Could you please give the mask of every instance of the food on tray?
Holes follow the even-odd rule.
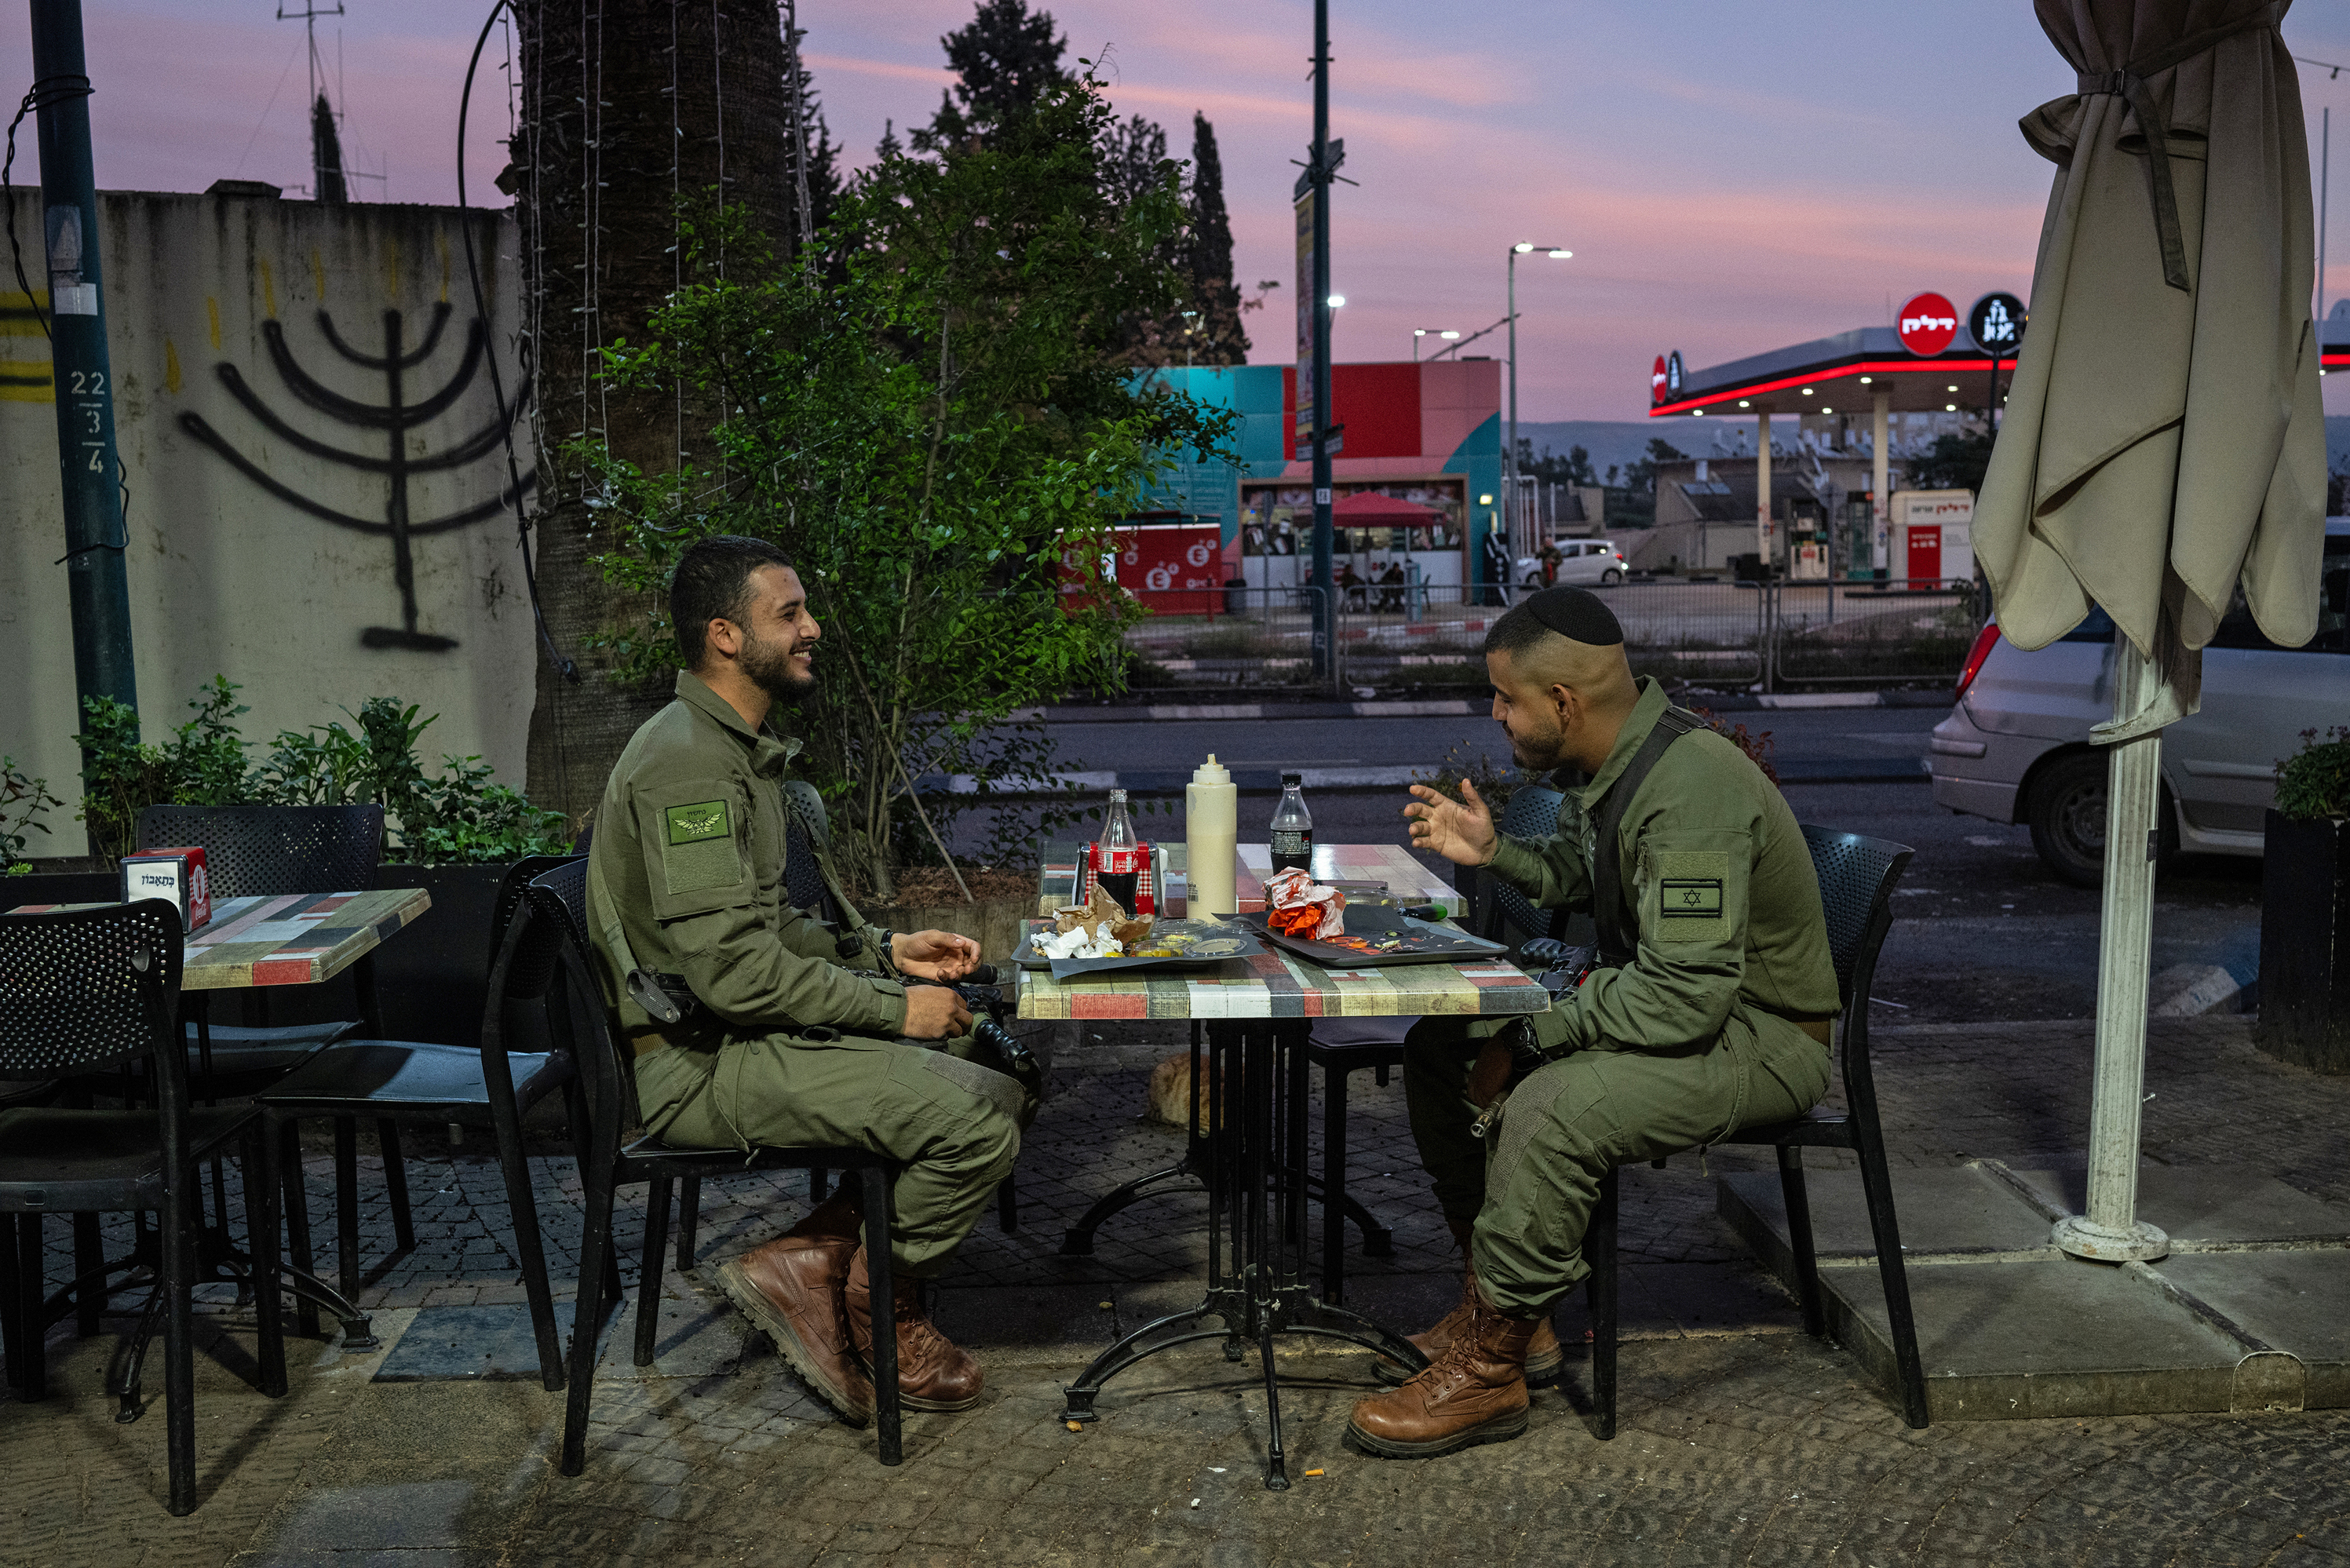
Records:
[[[1299,940],[1328,941],[1344,934],[1343,912],[1346,897],[1337,888],[1315,883],[1306,870],[1293,868],[1274,874],[1265,884],[1268,928],[1276,932]]]
[[[1082,929],[1092,940],[1105,932],[1126,950],[1137,949],[1148,942],[1155,922],[1151,916],[1134,917],[1109,893],[1097,883],[1084,907],[1055,911],[1055,933],[1064,936]],[[1118,954],[1089,953],[1076,956],[1121,956]]]
[[[1126,956],[1126,948],[1105,925],[1092,929],[1078,926],[1066,930],[1050,933],[1038,931],[1033,939],[1033,946],[1040,956],[1048,959],[1113,958]]]

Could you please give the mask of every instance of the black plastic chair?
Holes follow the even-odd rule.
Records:
[[[1308,1037],[1306,1054],[1324,1073],[1323,1165],[1318,1187],[1324,1201],[1322,1299],[1336,1305],[1342,1301],[1345,1251],[1344,1216],[1356,1218],[1362,1230],[1365,1256],[1392,1256],[1392,1231],[1347,1196],[1345,1185],[1349,1075],[1357,1071],[1373,1070],[1377,1085],[1384,1088],[1404,1055],[1401,1033],[1416,1018],[1318,1021]],[[1503,940],[1504,922],[1529,937],[1555,936],[1567,919],[1565,910],[1539,910],[1521,891],[1482,872],[1479,934],[1488,940]],[[1512,794],[1499,822],[1499,830],[1514,837],[1541,840],[1554,834],[1564,796],[1546,785],[1527,784]]]
[[[493,957],[479,1047],[346,1037],[312,1055],[260,1094],[275,1158],[282,1166],[290,1256],[296,1266],[309,1271],[313,1256],[300,1170],[299,1121],[322,1116],[334,1118],[339,1289],[354,1302],[360,1286],[355,1120],[487,1129],[496,1141],[524,1284],[533,1317],[546,1388],[563,1387],[562,1358],[531,1180],[523,1154],[521,1118],[550,1094],[566,1093],[575,1137],[587,1125],[568,1051],[510,1052],[506,1034],[508,1009],[548,1004],[559,957],[560,935],[547,924],[516,921],[530,879],[567,861],[568,857],[525,857],[507,869],[497,894],[491,938]],[[315,1307],[305,1299],[298,1309],[301,1332],[316,1332]]]
[[[161,1211],[151,1259],[161,1282],[166,1351],[165,1384],[170,1512],[183,1516],[196,1507],[192,1302],[201,1218],[196,1164],[233,1143],[242,1143],[248,1173],[263,1170],[260,1114],[253,1106],[192,1106],[177,1018],[184,936],[171,905],[145,900],[99,909],[0,918],[0,1075],[66,1075],[144,1062],[148,1107],[114,1110],[28,1106],[0,1111],[0,1259],[9,1382],[29,1401],[47,1391],[43,1340],[47,1325],[98,1282],[85,1275],[57,1298],[43,1298],[43,1220],[48,1212]],[[274,1397],[286,1389],[278,1293],[256,1293],[261,1390]],[[273,1278],[276,1264],[275,1200],[268,1182],[245,1182],[249,1241],[258,1278]]]
[[[892,1163],[865,1150],[840,1147],[723,1149],[674,1147],[648,1134],[624,1142],[623,1132],[639,1118],[632,1061],[608,1016],[589,946],[585,859],[565,863],[530,882],[525,919],[548,924],[560,932],[561,961],[574,1005],[548,1009],[559,1048],[571,1052],[584,1093],[588,1122],[580,1165],[586,1205],[560,1469],[566,1476],[582,1474],[598,1339],[607,1307],[621,1299],[611,1220],[616,1189],[642,1181],[648,1186],[647,1219],[639,1265],[632,1361],[640,1367],[654,1360],[671,1210],[679,1181],[719,1178],[755,1169],[837,1170],[859,1175],[871,1293],[877,1426],[880,1463],[893,1467],[903,1461],[889,1217],[897,1170]],[[680,1269],[691,1267],[690,1244],[681,1244]],[[694,1217],[688,1208],[681,1217],[689,1235]]]
[[[1868,1006],[1875,963],[1892,920],[1890,898],[1915,850],[1891,842],[1804,824],[1803,830],[1820,884],[1842,1009],[1838,1035],[1847,1111],[1814,1110],[1791,1121],[1747,1127],[1719,1140],[1723,1145],[1773,1147],[1777,1157],[1804,1326],[1815,1338],[1826,1333],[1801,1158],[1804,1147],[1851,1149],[1857,1157],[1896,1355],[1900,1407],[1906,1423],[1915,1429],[1929,1426],[1928,1403],[1868,1054]],[[1584,1247],[1591,1270],[1586,1284],[1593,1346],[1593,1393],[1600,1438],[1615,1436],[1617,1388],[1618,1185],[1612,1169],[1603,1180]]]

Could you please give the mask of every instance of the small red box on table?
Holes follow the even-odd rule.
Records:
[[[124,856],[120,861],[121,896],[123,902],[156,898],[174,904],[181,915],[183,929],[192,931],[210,921],[212,912],[205,850],[201,846],[181,846],[145,850]]]

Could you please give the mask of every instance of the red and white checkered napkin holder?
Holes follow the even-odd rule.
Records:
[[[156,898],[173,904],[179,910],[184,930],[192,930],[209,922],[212,912],[205,849],[199,846],[145,850],[124,856],[120,863],[121,897],[123,902]]]

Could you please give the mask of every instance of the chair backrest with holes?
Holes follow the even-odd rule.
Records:
[[[176,1045],[174,1018],[182,976],[183,935],[178,913],[169,902],[151,899],[92,909],[0,916],[0,1079],[46,1079],[83,1073],[146,1055],[154,1059],[166,1101],[185,1101],[184,1054]]]
[[[1802,828],[1817,876],[1844,1015],[1839,1032],[1844,1055],[1844,1072],[1850,1097],[1873,1096],[1867,1052],[1867,1008],[1875,964],[1891,922],[1890,898],[1915,850],[1897,843],[1807,824]]]
[[[1489,873],[1484,884],[1492,901],[1493,915],[1482,921],[1489,940],[1503,940],[1499,923],[1504,921],[1529,940],[1555,936],[1563,926],[1567,911],[1538,909],[1520,889]],[[1564,799],[1562,792],[1545,785],[1526,784],[1513,793],[1497,823],[1498,831],[1516,838],[1538,841],[1549,838],[1555,831]]]
[[[140,849],[198,845],[206,850],[206,870],[214,901],[243,897],[372,890],[381,856],[385,813],[380,805],[312,806],[151,806],[140,813],[137,841]]]

